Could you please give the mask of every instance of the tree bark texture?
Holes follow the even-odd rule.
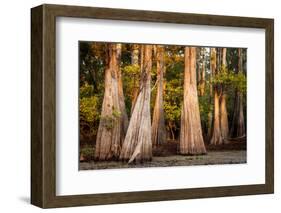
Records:
[[[199,79],[199,94],[197,95],[202,96],[204,96],[205,90],[205,83],[206,85],[205,78],[205,65],[206,67],[205,62],[204,52],[203,50],[202,52],[203,48],[201,48],[201,54],[203,59],[201,67],[199,74],[200,78]]]
[[[233,116],[232,121],[232,123],[230,131],[230,136],[233,138],[246,136],[245,124],[243,108],[243,93],[237,89],[236,90],[235,99]],[[243,73],[243,59],[242,50],[240,47],[238,50],[238,67],[237,72],[239,73]]]
[[[221,134],[220,121],[220,90],[218,86],[219,85],[214,85],[214,106],[213,119],[212,136],[210,142],[210,144],[217,145],[217,144],[221,144],[223,143],[223,139]],[[213,76],[217,74],[218,74],[219,67],[218,61],[220,61],[220,55],[216,49],[215,48],[211,48],[211,71],[213,75]]]
[[[150,94],[151,90],[150,85],[151,81],[151,77],[152,59],[151,61],[152,53],[152,45],[143,45],[142,49],[143,51],[142,58],[143,64],[141,70],[141,78],[140,89],[135,106],[133,110],[129,125],[125,139],[122,148],[120,156],[120,160],[129,160],[128,163],[130,163],[134,161],[139,162],[148,161],[152,159],[152,151],[151,128],[150,101]]]
[[[227,97],[225,89],[223,85],[221,87],[222,92],[221,90],[220,108],[220,123],[221,131],[223,142],[224,143],[228,143],[229,132],[228,115],[226,103],[226,99]],[[226,56],[227,50],[226,48],[222,48],[222,62],[221,67],[222,69],[226,69],[227,64],[226,63]]]
[[[105,74],[105,89],[100,121],[97,135],[95,151],[95,160],[105,160],[114,159],[118,158],[120,152],[121,144],[121,124],[120,113],[121,115],[120,107],[120,103],[118,91],[118,72],[119,68],[118,57],[117,44],[107,44],[107,58]]]
[[[138,44],[134,44],[132,48],[131,57],[131,64],[134,66],[139,66],[139,46]],[[139,90],[139,83],[136,81],[138,80],[135,76],[134,78],[134,86],[132,94],[134,95],[132,95],[131,106],[131,115],[132,113],[138,96]]]
[[[118,85],[119,103],[120,108],[121,124],[121,143],[122,143],[125,137],[128,126],[128,117],[125,105],[125,99],[123,89],[122,76],[121,67],[121,54],[122,48],[121,44],[116,44],[117,52],[117,69]]]
[[[209,104],[210,106],[208,116],[208,140],[211,140],[212,135],[213,121],[213,103],[212,103],[214,98],[213,97],[213,85],[210,83],[209,84],[209,89],[210,93],[209,98]],[[214,57],[213,59],[215,49],[214,48],[210,48],[210,69],[209,82],[212,82],[211,81],[213,76],[215,72],[216,66],[215,62],[214,61]]]
[[[222,133],[221,135],[220,120],[220,102],[219,104],[220,97],[219,93],[217,89],[214,89],[214,109],[213,122],[213,126],[212,137],[210,143],[211,144],[215,145],[222,144],[223,142]]]
[[[181,117],[180,143],[180,154],[202,154],[206,153],[206,151],[203,139],[201,124],[199,108],[197,89],[196,74],[196,47],[185,47],[185,56],[184,63],[185,61],[184,78],[184,93],[182,110]]]
[[[157,91],[154,108],[152,126],[152,142],[153,146],[157,146],[162,144],[166,142],[166,131],[164,117],[164,113],[163,92],[163,76],[165,67],[164,56],[164,47],[160,45],[158,45],[156,49],[157,67]]]

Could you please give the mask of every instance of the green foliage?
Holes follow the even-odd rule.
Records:
[[[119,119],[121,116],[121,112],[117,110],[113,107],[113,110],[112,115],[115,119]]]
[[[113,116],[107,115],[106,116],[102,116],[101,119],[101,120],[103,123],[103,124],[108,131],[112,129],[114,126],[115,120]]]
[[[171,62],[169,65],[168,63],[165,76],[166,82],[165,81],[164,101],[164,105],[165,119],[167,123],[172,123],[175,127],[175,129],[179,129],[180,127],[181,107],[183,99],[183,71],[184,67],[183,65],[183,61],[178,59],[176,62]]]
[[[102,101],[100,97],[94,94],[93,90],[93,86],[89,85],[86,82],[84,85],[80,87],[80,100],[79,107],[80,127],[80,134],[83,135],[96,135],[97,133],[97,129],[99,122],[100,116],[100,112]]]
[[[121,112],[117,110],[113,107],[112,109],[112,113],[111,115],[101,116],[100,118],[102,122],[103,120],[103,124],[107,130],[111,130],[119,119],[121,115]]]
[[[246,85],[247,87],[246,75],[241,72],[235,73],[234,71],[230,70],[228,70],[224,67],[222,67],[220,71],[216,75],[212,77],[211,82],[211,83],[215,84],[219,85],[218,84],[226,86],[231,86],[238,89],[240,91],[244,93],[246,93]]]
[[[80,87],[80,92],[79,90],[80,94],[80,99],[86,97],[91,97],[93,94],[93,86],[88,84],[87,81],[85,84]]]
[[[89,97],[85,97],[80,99],[80,117],[84,118],[82,119],[88,122],[92,122],[98,120],[99,118],[99,111],[98,107],[99,101],[97,97],[93,96]]]
[[[124,66],[122,69],[122,71],[126,76],[131,77],[138,77],[140,74],[140,66],[138,65],[126,65],[128,66]]]
[[[234,80],[234,86],[244,93],[245,95],[247,87],[247,82],[246,75],[244,73],[240,72],[237,75],[236,73],[236,78]]]
[[[132,101],[134,94],[135,90],[139,87],[140,73],[140,66],[138,65],[126,65],[122,67],[121,68],[123,80],[123,88],[125,96],[125,100],[126,108],[127,113],[130,114],[131,107]]]
[[[174,122],[179,121],[180,119],[181,112],[181,108],[180,107],[176,105],[172,105],[166,102],[165,101],[164,108],[165,112],[165,116],[166,120],[168,120]]]
[[[89,85],[93,85],[94,90],[97,91],[103,88],[103,84],[99,84],[99,80],[103,78],[105,66],[105,54],[106,56],[105,49],[105,44],[103,43],[98,43],[80,42],[79,45],[80,52],[79,53],[79,70],[80,86],[83,86],[86,81]]]
[[[80,87],[80,117],[85,121],[90,123],[98,120],[99,118],[99,114],[101,105],[101,101],[99,97],[94,95],[93,92],[93,86],[89,85],[86,82],[84,85]]]
[[[81,161],[81,157],[84,161],[86,161],[94,160],[95,147],[94,147],[87,145],[88,146],[81,147],[80,152],[80,159]]]
[[[138,87],[140,78],[140,66],[138,65],[130,65],[126,66],[121,68],[121,69],[123,76],[123,86],[125,90],[125,93],[129,95],[132,99],[133,95],[133,92],[134,88]]]
[[[205,94],[204,96],[200,96],[199,99],[199,108],[200,112],[201,122],[206,123],[208,123],[209,113],[212,112],[213,108],[213,105],[210,105],[210,99],[209,94]]]

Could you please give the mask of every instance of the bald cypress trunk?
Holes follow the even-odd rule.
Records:
[[[224,92],[221,97],[220,106],[220,116],[221,114],[220,118],[221,132],[223,140],[224,143],[228,143],[229,129],[228,118],[228,114],[226,106],[226,95]]]
[[[158,44],[156,49],[157,67],[157,91],[154,108],[152,126],[152,142],[153,146],[157,146],[162,144],[166,142],[166,133],[164,117],[163,94],[163,75],[165,67],[164,60],[164,46],[159,45]]]
[[[205,83],[206,85],[205,80],[206,82],[205,77],[205,58],[203,50],[202,52],[203,48],[201,48],[202,59],[203,59],[201,68],[199,74],[200,78],[199,79],[199,94],[197,95],[202,96],[204,96],[205,92]]]
[[[131,115],[132,113],[138,96],[139,90],[139,84],[138,80],[140,80],[135,76],[133,80],[134,84],[132,95],[131,104]],[[139,49],[140,49],[138,44],[134,44],[133,46],[132,44],[131,60],[131,64],[134,66],[139,66]]]
[[[213,89],[213,85],[211,84],[211,80],[214,74],[215,70],[215,64],[213,62],[215,61],[212,58],[213,52],[212,54],[213,49],[211,47],[210,50],[210,66],[209,85],[209,102],[210,108],[209,106],[208,121],[208,140],[211,140],[212,135],[213,119]]]
[[[131,60],[131,64],[134,65],[138,65],[139,63],[139,46],[138,44],[134,44],[132,45]]]
[[[121,62],[121,56],[122,48],[121,44],[117,44],[116,46],[117,50],[117,68],[118,86],[119,104],[120,108],[121,126],[121,143],[122,143],[125,137],[128,126],[128,117],[125,105],[125,99],[123,89],[122,77],[121,66],[120,68]]]
[[[143,65],[141,68],[141,81],[140,88],[136,103],[134,108],[132,114],[127,132],[122,148],[120,156],[120,160],[129,160],[129,163],[133,161],[139,162],[151,160],[152,158],[152,151],[151,128],[150,103],[150,94],[151,90],[150,86],[151,80],[151,75],[152,59],[151,61],[152,53],[152,45],[143,45],[142,50],[143,52],[142,57]]]
[[[230,132],[230,135],[232,138],[241,137],[245,136],[245,125],[244,121],[243,102],[243,94],[237,89],[236,91],[234,107],[233,117],[232,124]]]
[[[184,78],[184,94],[182,110],[181,117],[180,144],[180,154],[202,154],[206,153],[206,151],[203,139],[201,124],[199,108],[197,89],[196,74],[196,48],[192,47],[185,47],[185,56],[184,63],[185,61]]]
[[[214,92],[214,106],[213,121],[212,136],[210,142],[210,144],[216,145],[218,144],[222,144],[223,142],[220,125],[220,102],[219,104],[220,96],[220,88],[217,84],[213,86]],[[211,48],[211,71],[213,75],[216,75],[218,72],[218,61],[220,61],[220,56],[219,51],[216,50],[216,48]]]
[[[226,96],[227,98],[226,92],[224,86],[224,85],[221,86],[222,91],[220,103],[220,123],[221,131],[223,142],[224,143],[228,143],[229,129],[228,118],[228,114],[226,104]],[[222,63],[221,68],[222,71],[226,71],[226,56],[227,50],[226,48],[222,48]]]
[[[245,129],[245,125],[243,107],[243,93],[237,89],[236,88],[235,98],[234,109],[232,123],[230,132],[230,136],[234,138],[237,137],[242,137],[246,135]],[[238,66],[237,73],[243,73],[243,57],[242,50],[240,47],[238,50]]]
[[[221,144],[223,143],[223,139],[221,134],[220,121],[220,112],[219,99],[220,99],[218,90],[216,88],[214,91],[214,108],[213,125],[212,137],[210,143],[211,144],[216,145]]]
[[[96,141],[95,154],[95,160],[105,160],[118,158],[120,152],[121,142],[121,133],[120,104],[118,90],[118,71],[119,67],[118,58],[118,52],[116,44],[107,44],[107,50],[106,48],[107,55],[107,59],[105,73],[105,89],[100,120]]]

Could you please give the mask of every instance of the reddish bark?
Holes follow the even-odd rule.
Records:
[[[201,124],[199,108],[197,89],[196,74],[196,47],[185,47],[185,59],[184,82],[184,97],[181,116],[180,144],[180,154],[202,154],[206,153],[206,151],[203,139]]]

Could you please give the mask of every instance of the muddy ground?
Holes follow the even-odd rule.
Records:
[[[190,156],[179,155],[179,143],[176,141],[170,141],[158,147],[153,149],[153,158],[151,162],[147,162],[135,164],[128,164],[125,162],[112,161],[108,161],[100,162],[94,161],[94,146],[85,146],[80,149],[80,157],[79,170],[105,169],[126,168],[160,167],[182,166],[203,165],[226,164],[239,164],[246,163],[247,158],[246,155],[246,150],[247,146],[245,137],[236,139],[229,140],[229,144],[215,145],[206,145],[207,153],[206,155]]]
[[[80,170],[104,169],[125,168],[134,168],[153,167],[157,167],[180,166],[203,165],[226,164],[237,164],[246,163],[246,150],[234,150],[232,151],[209,151],[208,154],[199,156],[191,156],[173,155],[164,157],[160,156],[153,157],[152,161],[140,164],[129,164],[115,161],[97,162],[92,161],[88,162],[80,162]]]

